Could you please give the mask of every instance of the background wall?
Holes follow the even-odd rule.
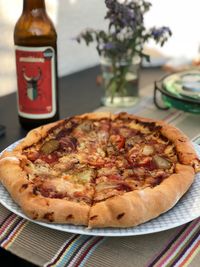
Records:
[[[74,39],[80,32],[86,28],[94,28],[100,29],[105,28],[105,23],[104,18],[106,10],[105,5],[103,0],[64,0],[60,0],[57,11],[58,46],[59,50],[59,71],[60,75],[63,75],[69,73],[91,66],[98,64],[98,56],[95,47],[96,46],[92,44],[89,48],[84,43],[78,44]]]
[[[158,47],[156,47],[159,50],[163,53],[171,57],[181,57],[192,58],[196,56],[198,52],[198,47],[200,43],[200,33],[199,29],[200,21],[200,1],[198,0],[150,0],[153,6],[152,6],[151,10],[147,15],[146,19],[146,23],[148,26],[153,25],[166,25],[170,27],[173,33],[173,35],[169,42],[161,49]],[[155,47],[151,42],[149,45],[151,47]]]
[[[87,27],[97,28],[101,29],[106,27],[104,17],[106,10],[103,0],[46,0],[48,13],[54,22],[58,33],[58,52],[59,74],[61,76],[98,64],[99,61],[95,46],[87,47],[83,43],[79,44],[73,39],[79,32]],[[200,19],[199,13],[200,7],[200,0],[149,0],[154,5],[146,17],[146,22],[147,26],[161,26],[165,25],[170,26],[173,32],[173,36],[167,44],[162,48],[158,47],[153,43],[149,43],[148,47],[156,49],[159,55],[170,57],[180,57],[193,58],[197,53],[198,45],[200,42],[200,35],[199,31]],[[16,89],[15,72],[15,65],[13,45],[13,31],[14,25],[21,13],[22,9],[22,0],[0,0],[0,56],[1,60],[0,73],[0,96],[4,94],[12,92]]]

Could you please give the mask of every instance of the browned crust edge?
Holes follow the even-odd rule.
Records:
[[[176,173],[172,175],[165,180],[159,185],[153,188],[146,188],[143,190],[138,190],[108,199],[104,202],[100,202],[91,207],[90,213],[89,228],[108,227],[132,227],[152,219],[172,208],[177,202],[184,194],[188,190],[194,179],[194,171],[192,167],[179,164],[177,164],[176,169]]]
[[[14,152],[19,152],[25,148],[30,146],[37,142],[46,136],[49,130],[56,126],[60,125],[64,122],[68,120],[70,118],[66,118],[46,125],[41,126],[30,131],[22,141],[18,144],[14,150]],[[111,115],[111,113],[109,112],[100,112],[96,113],[87,113],[80,115],[73,116],[73,118],[78,119],[86,119],[99,120],[105,118],[106,118],[110,119]]]
[[[92,113],[87,113],[80,115],[75,116],[75,118],[89,119],[96,120],[105,119],[103,118],[108,119],[112,118],[111,117],[111,113],[109,112],[96,112]]]
[[[47,198],[33,194],[33,188],[31,184],[27,179],[25,173],[20,166],[20,161],[25,157],[20,153],[23,149],[39,141],[47,135],[48,131],[54,127],[63,123],[66,119],[49,124],[39,127],[30,131],[27,135],[22,142],[20,142],[12,152],[5,151],[1,157],[0,164],[0,179],[2,183],[6,188],[12,197],[19,205],[27,216],[35,220],[39,220],[43,221],[61,223],[67,223],[79,225],[87,225],[88,223],[89,212],[90,206],[84,203],[73,202],[61,199],[55,199]],[[88,113],[81,115],[74,116],[74,118],[83,119],[95,119],[110,118],[110,113],[101,112],[103,113]]]
[[[160,120],[156,120],[148,118],[143,118],[135,115],[124,113],[120,113],[118,114],[114,114],[112,115],[112,119],[123,118],[121,119],[126,118],[134,120],[138,120],[139,122],[150,123],[154,123],[157,127],[161,126],[160,131],[161,132],[163,136],[167,137],[175,146],[176,150],[180,163],[187,165],[190,165],[194,167],[196,166],[197,171],[200,171],[199,162],[197,155],[191,142],[187,136],[180,130],[175,127],[170,125],[165,122]],[[148,124],[145,126],[148,127]]]
[[[19,205],[22,209],[25,214],[30,218],[34,220],[46,221],[47,222],[66,223],[78,225],[88,225],[88,220],[90,206],[84,203],[80,203],[72,202],[67,200],[46,198],[42,196],[36,195],[33,192],[33,185],[26,179],[26,174],[19,165],[19,159],[9,158],[10,157],[0,160],[0,175],[2,184],[6,187],[11,196]]]
[[[58,125],[63,123],[64,121],[65,120],[61,120],[59,121],[45,125],[39,127],[34,129],[29,132],[28,133],[25,137],[16,147],[13,151],[14,152],[21,152],[23,149],[32,145],[40,140],[45,137],[50,129]]]
[[[112,114],[111,119],[113,120],[119,118],[138,120],[138,122],[151,123],[155,124],[155,127],[160,127],[160,130],[163,136],[167,137],[175,146],[180,163],[176,164],[175,173],[170,176],[159,185],[153,188],[146,188],[143,190],[138,190],[108,199],[102,202],[98,203],[91,207],[90,214],[89,227],[129,227],[137,225],[150,220],[171,209],[190,187],[194,180],[195,171],[198,171],[199,161],[196,153],[190,141],[186,135],[176,128],[164,122],[147,118],[143,118],[135,115],[124,113]],[[147,123],[145,127],[149,127]],[[195,169],[195,165],[198,167]]]

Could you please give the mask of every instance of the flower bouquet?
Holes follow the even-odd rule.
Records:
[[[105,96],[103,100],[103,103],[108,106],[129,106],[134,104],[138,98],[138,73],[141,61],[144,57],[148,62],[150,59],[149,55],[143,53],[144,44],[151,39],[155,39],[155,42],[163,46],[171,34],[171,30],[167,27],[158,28],[154,27],[147,29],[144,24],[144,14],[150,10],[151,5],[152,4],[144,0],[126,0],[122,3],[115,0],[105,0],[105,4],[107,8],[107,12],[105,18],[108,22],[108,27],[107,31],[101,30],[87,29],[80,33],[76,39],[80,43],[83,39],[88,46],[91,42],[96,42],[96,48],[101,59],[102,71],[105,90]]]

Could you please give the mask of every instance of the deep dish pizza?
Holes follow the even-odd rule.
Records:
[[[22,209],[27,216],[34,220],[40,220],[52,223],[60,223],[80,225],[85,225],[91,227],[128,227],[137,225],[156,217],[173,207],[189,188],[194,179],[195,172],[199,170],[199,161],[193,147],[187,137],[177,129],[161,121],[156,121],[123,113],[115,115],[108,113],[92,113],[73,117],[40,127],[29,132],[23,141],[11,152],[4,152],[0,161],[0,180],[7,189],[14,200]]]

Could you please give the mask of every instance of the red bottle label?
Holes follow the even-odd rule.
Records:
[[[18,111],[20,116],[27,118],[39,119],[44,118],[50,118],[54,116],[56,112],[56,102],[55,79],[55,50],[51,47],[27,47],[15,46],[16,58],[16,68],[17,72],[18,92]]]

